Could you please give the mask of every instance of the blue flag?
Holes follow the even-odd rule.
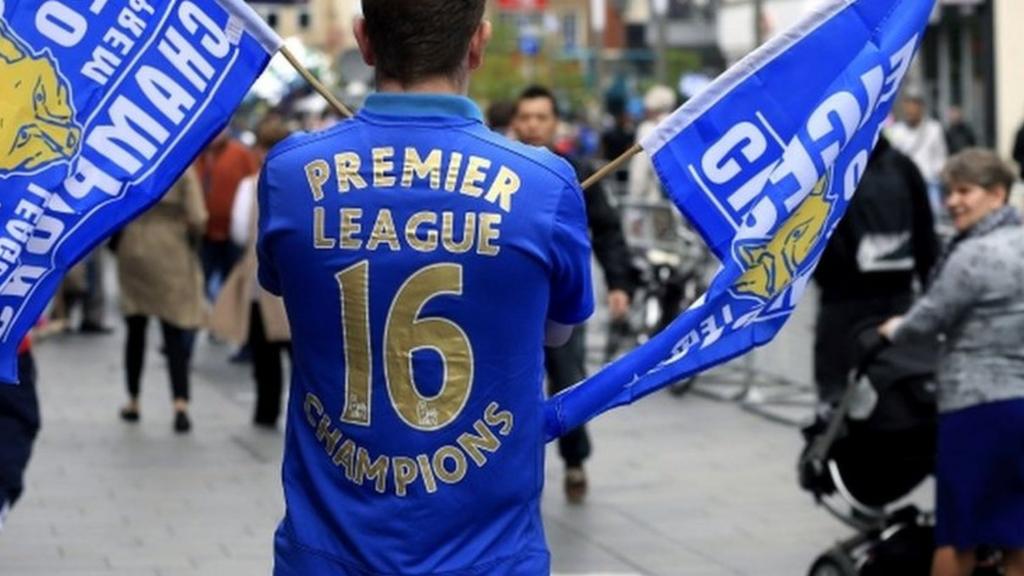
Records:
[[[642,143],[672,200],[699,232],[723,265],[704,297],[653,339],[580,384],[551,399],[546,407],[548,438],[557,437],[609,409],[632,402],[667,385],[710,368],[769,342],[792,314],[831,235],[853,195],[929,20],[934,0],[827,0],[791,29],[745,58],[665,121]]]
[[[126,1],[0,0],[0,184],[4,193],[0,199],[0,381],[16,380],[16,348],[52,297],[66,270],[122,225],[156,202],[227,122],[248,89],[280,46],[280,38],[241,0],[130,0]]]

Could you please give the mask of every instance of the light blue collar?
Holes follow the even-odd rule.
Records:
[[[483,116],[478,106],[471,99],[459,95],[430,93],[375,93],[368,96],[363,109],[370,114],[385,116],[424,117],[456,117],[483,122]]]

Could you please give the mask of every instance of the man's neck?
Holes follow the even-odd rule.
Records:
[[[408,85],[404,85],[398,81],[389,79],[378,79],[377,84],[377,91],[383,93],[422,93],[437,94],[466,95],[468,87],[468,82],[458,82],[449,78],[439,77],[435,77],[416,82]]]

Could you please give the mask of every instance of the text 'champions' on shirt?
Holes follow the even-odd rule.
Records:
[[[570,326],[585,321],[593,309],[586,213],[573,168],[550,152],[513,143],[487,130],[474,103],[457,96],[376,94],[356,117],[322,133],[293,136],[273,149],[259,181],[260,279],[265,288],[284,297],[293,333],[294,363],[283,476],[288,510],[277,535],[275,575],[476,574],[526,576],[549,573],[549,559],[538,506],[544,474],[543,344],[547,319]]]

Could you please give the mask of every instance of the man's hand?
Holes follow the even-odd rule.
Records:
[[[628,312],[630,304],[630,297],[624,290],[613,290],[608,293],[607,302],[610,315],[613,320],[619,320],[625,317]]]
[[[879,327],[878,332],[882,337],[891,342],[895,334],[904,319],[900,316],[896,316],[891,318]]]

